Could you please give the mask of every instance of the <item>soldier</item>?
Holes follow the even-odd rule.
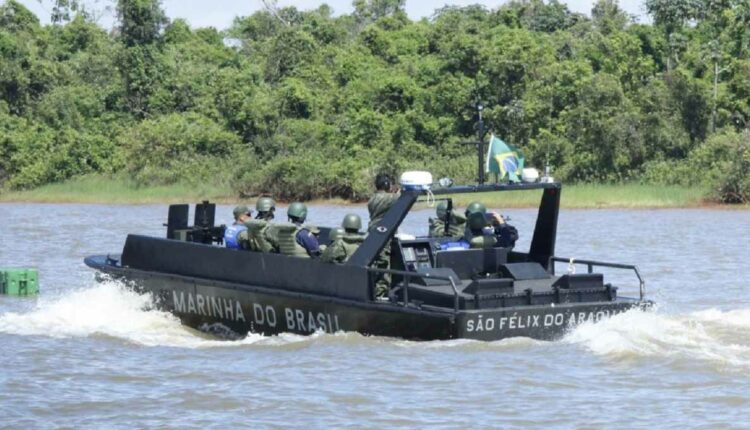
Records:
[[[472,202],[467,208],[466,212],[467,226],[463,239],[464,241],[468,242],[471,248],[508,247],[513,247],[518,237],[517,230],[512,226],[506,223],[504,218],[496,213],[488,213],[485,206],[481,203],[477,202]]]
[[[398,199],[399,195],[398,190],[394,191],[390,177],[382,173],[376,176],[375,181],[376,192],[370,199],[368,203],[369,218],[368,231],[371,231],[383,218],[386,213]],[[375,286],[376,297],[383,297],[387,295],[390,283],[390,275],[380,273],[376,277],[376,288]],[[382,269],[388,269],[390,266],[390,246],[386,245],[382,252],[378,255],[373,263],[375,267]]]
[[[260,197],[256,202],[256,211],[258,212],[255,219],[259,219],[269,221],[274,219],[275,207],[275,201],[270,197]]]
[[[439,202],[436,208],[437,219],[429,218],[429,236],[440,238],[444,237],[459,238],[463,236],[466,225],[466,218],[456,210],[452,210],[449,218],[448,219],[447,202],[444,200]],[[446,233],[446,222],[449,222],[448,228]]]
[[[224,236],[224,241],[227,248],[234,249],[243,249],[247,243],[247,227],[244,225],[245,221],[252,219],[252,211],[245,205],[240,205],[235,207],[233,211],[234,223],[230,226],[226,228]]]
[[[370,199],[368,203],[369,218],[368,231],[369,231],[379,222],[380,222],[385,214],[396,201],[400,197],[397,191],[393,191],[390,177],[385,174],[378,174],[375,179],[376,192]]]
[[[287,208],[287,215],[290,222],[294,223],[297,227],[295,234],[295,240],[297,244],[305,250],[308,256],[315,258],[319,257],[322,254],[318,240],[315,235],[311,232],[309,228],[303,226],[307,215],[307,206],[300,202],[294,202]]]
[[[336,238],[326,249],[321,256],[321,260],[325,262],[342,263],[349,259],[364,240],[364,236],[360,231],[362,224],[361,219],[358,215],[352,214],[347,214],[344,218],[342,224],[344,232],[343,236]],[[334,236],[334,230],[332,230],[330,235]]]
[[[258,212],[254,220],[252,219],[245,222],[248,237],[247,242],[243,247],[258,252],[279,252],[279,247],[278,238],[273,237],[269,228],[270,221],[274,219],[275,207],[275,201],[270,197],[260,197],[256,203],[256,211]]]

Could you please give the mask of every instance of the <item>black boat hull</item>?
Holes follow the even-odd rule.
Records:
[[[130,287],[140,292],[151,293],[159,307],[176,315],[184,325],[209,333],[230,337],[252,333],[271,335],[283,333],[309,334],[320,331],[331,333],[342,331],[419,340],[434,340],[462,338],[492,341],[512,337],[528,337],[543,340],[559,340],[571,327],[587,321],[596,321],[638,307],[646,308],[651,303],[622,298],[609,302],[581,303],[487,309],[455,312],[451,309],[406,307],[390,302],[364,302],[241,284],[125,268],[109,262],[106,257],[98,256],[85,259],[87,265],[115,279],[123,280]]]

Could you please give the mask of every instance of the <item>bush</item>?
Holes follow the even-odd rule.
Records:
[[[717,202],[728,203],[745,203],[750,202],[750,132],[737,133],[733,130],[727,130],[710,136],[704,143],[697,147],[683,160],[660,161],[647,163],[644,167],[644,182],[667,185],[700,186],[708,186],[712,191],[711,198]]]
[[[713,197],[722,203],[737,204],[750,203],[750,132],[746,131],[742,134],[730,133],[724,136],[720,141],[726,145],[728,151],[728,159],[723,165],[724,169],[718,172],[716,184],[713,193]]]
[[[180,182],[189,183],[199,183],[208,179],[215,181],[228,178],[234,170],[234,156],[239,157],[241,153],[241,145],[239,137],[223,128],[209,118],[193,113],[167,115],[142,122],[121,136],[119,143],[124,149],[126,169],[138,185],[166,185]]]

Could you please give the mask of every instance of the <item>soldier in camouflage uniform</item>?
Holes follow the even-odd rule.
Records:
[[[375,184],[376,192],[370,199],[368,203],[369,218],[368,231],[371,231],[383,218],[385,214],[398,199],[400,195],[398,192],[392,192],[392,185],[390,177],[385,174],[378,174],[375,179]],[[376,275],[375,297],[386,297],[388,293],[390,282],[390,276],[383,274]],[[376,268],[387,269],[390,267],[390,244],[386,246],[373,263]]]
[[[380,174],[376,176],[375,183],[376,191],[368,202],[369,219],[368,230],[369,231],[379,222],[380,222],[385,214],[396,201],[399,197],[398,192],[392,192],[392,186],[390,178],[384,174]]]
[[[471,248],[508,247],[512,248],[518,238],[518,233],[516,228],[506,223],[504,218],[500,215],[496,213],[487,213],[486,207],[482,204],[478,202],[472,202],[467,208],[466,212],[467,224],[463,240],[469,243]]]
[[[260,197],[256,202],[256,208],[257,214],[255,219],[270,221],[274,219],[275,209],[275,201],[270,197]]]
[[[347,214],[344,218],[342,225],[344,232],[341,236],[337,229],[331,230],[331,236],[338,236],[325,250],[321,257],[321,261],[333,263],[342,263],[349,259],[364,240],[365,236],[360,231],[362,224],[361,219],[358,215],[352,214]]]
[[[306,220],[307,213],[307,209],[306,205],[300,202],[294,202],[289,205],[287,212],[288,219],[296,226],[296,230],[294,234],[296,244],[306,252],[307,256],[316,258],[321,255],[321,249],[317,238],[309,228],[303,225]]]
[[[436,212],[437,218],[429,218],[429,236],[439,238],[447,237],[452,238],[459,238],[463,236],[466,225],[466,219],[464,215],[455,210],[451,211],[450,219],[448,219],[447,202],[443,200],[444,201],[439,202],[436,208]],[[445,226],[448,221],[449,222],[447,234]]]
[[[269,222],[274,219],[275,207],[275,201],[270,197],[260,197],[256,203],[256,208],[257,214],[255,219],[246,221],[245,225],[247,228],[247,242],[243,244],[243,248],[258,252],[279,252],[279,248],[278,239],[274,237],[269,229]]]

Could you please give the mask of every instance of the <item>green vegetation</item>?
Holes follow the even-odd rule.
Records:
[[[252,196],[268,192],[281,199],[367,198],[374,174],[418,167],[463,183],[475,180],[473,146],[462,143],[476,136],[476,103],[482,101],[486,125],[492,132],[524,150],[529,164],[542,167],[547,161],[554,167],[554,176],[569,183],[632,184],[610,188],[623,194],[615,200],[606,186],[566,187],[566,204],[632,206],[659,206],[700,200],[699,192],[714,202],[741,203],[750,201],[750,4],[745,0],[646,0],[654,24],[633,23],[614,0],[598,0],[589,17],[573,13],[556,0],[512,0],[492,11],[479,6],[441,8],[428,20],[412,21],[403,13],[404,0],[356,0],[354,13],[335,17],[327,5],[308,12],[289,7],[236,18],[229,29],[191,28],[182,20],[168,21],[158,0],[117,0],[118,28],[110,33],[99,27],[77,0],[57,1],[47,26],[15,0],[6,0],[0,8],[0,198],[80,194],[90,186],[92,195],[111,202],[104,185],[112,186],[111,193],[124,193],[123,201],[141,200],[141,196],[187,198],[201,190],[206,197]],[[128,178],[99,183],[94,178]]]
[[[204,199],[232,204],[240,200],[229,185],[217,186],[206,184],[191,184],[181,183],[157,186],[139,186],[133,181],[122,178],[94,175],[72,179],[61,183],[41,186],[32,190],[22,191],[13,191],[0,195],[0,201],[45,202],[66,202],[126,204],[199,202]],[[580,184],[564,186],[562,197],[562,206],[566,208],[652,208],[695,207],[704,206],[705,189],[680,186],[662,186],[633,184],[603,185]],[[479,196],[458,195],[453,197],[456,205],[465,206],[473,199],[478,198],[491,207],[537,207],[542,192],[511,192],[509,193],[486,193]],[[333,204],[346,204],[346,201],[339,199],[327,199],[320,203]]]

